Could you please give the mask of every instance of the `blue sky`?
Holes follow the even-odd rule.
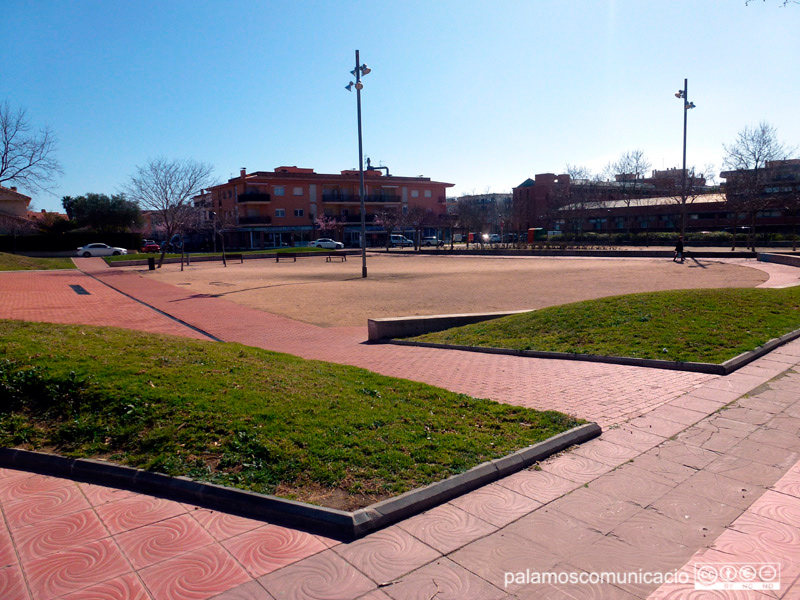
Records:
[[[766,119],[790,146],[800,144],[800,80],[796,75],[800,44],[800,4],[781,8],[779,0],[693,0],[578,0],[378,2],[58,1],[4,0],[0,99],[27,110],[33,125],[48,124],[57,134],[64,172],[52,194],[33,193],[36,209],[59,210],[62,195],[118,192],[138,166],[155,157],[190,158],[212,164],[220,181],[237,174],[240,166],[254,172],[291,164],[330,173],[357,167],[356,96],[346,91],[356,48],[373,71],[363,79],[363,131],[365,155],[398,175],[427,177],[456,184],[450,194],[509,191],[534,173],[561,172],[568,162],[598,170],[627,150],[642,149],[655,168],[680,167],[683,117],[681,102],[673,96],[688,77],[690,98],[698,107],[689,113],[688,165],[722,164],[722,144],[732,142],[740,129]]]

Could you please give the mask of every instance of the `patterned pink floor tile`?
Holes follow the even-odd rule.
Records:
[[[16,542],[17,550],[22,561],[30,561],[67,548],[78,546],[105,538],[109,535],[97,516],[92,510],[85,510],[44,521],[37,522],[29,526],[17,530],[14,535]]]
[[[178,503],[150,496],[138,495],[137,496],[120,500],[116,502],[103,504],[96,507],[96,511],[106,526],[113,535],[135,528],[150,524],[176,516],[185,512],[184,508]]]
[[[244,569],[218,544],[213,544],[143,569],[139,574],[155,600],[205,600],[250,580]]]
[[[135,569],[140,569],[213,543],[214,539],[193,519],[188,515],[184,514],[118,534],[115,538]]]
[[[485,600],[499,600],[508,596],[505,592],[449,560],[443,557],[434,563],[415,571],[396,583],[383,589],[394,600],[426,599],[433,598],[437,600],[462,600],[471,598]]]
[[[206,509],[196,509],[188,513],[199,522],[216,540],[221,541],[247,532],[265,525],[264,522]]]
[[[773,487],[774,490],[784,494],[800,498],[800,472],[790,471],[779,480]]]
[[[78,483],[78,485],[92,506],[96,506],[126,498],[129,498],[137,495],[136,493],[125,490],[86,483]]]
[[[797,523],[789,525],[748,512],[740,516],[730,527],[730,531],[725,532],[728,536],[738,531],[755,546],[763,548],[769,552],[792,561],[800,563],[800,530]],[[720,545],[719,550],[728,551]],[[720,536],[718,543],[726,536]],[[741,552],[734,552],[741,555]]]
[[[647,451],[665,441],[665,437],[644,431],[639,428],[625,424],[618,427],[611,428],[603,432],[600,439],[631,448],[642,452]]]
[[[787,525],[800,525],[800,498],[773,491],[768,491],[754,503],[748,510],[757,515],[783,523]],[[800,548],[798,554],[798,560],[800,563]]]
[[[750,506],[754,500],[760,497],[765,492],[764,488],[726,477],[720,474],[710,472],[703,470],[694,475],[674,489],[679,492],[685,492],[733,506],[743,510]]]
[[[18,565],[14,565],[0,568],[0,597],[4,600],[30,600],[30,596],[28,592],[22,572]]]
[[[645,507],[671,490],[674,486],[659,476],[643,470],[632,464],[627,464],[597,479],[589,484],[589,489],[597,491],[615,499],[629,501]]]
[[[611,497],[594,490],[585,488],[581,488],[555,501],[550,505],[560,512],[586,522],[592,527],[604,534],[640,511],[641,507],[633,503]]]
[[[332,550],[326,551],[262,577],[258,580],[276,600],[351,600],[359,597],[376,588],[376,585]]]
[[[0,513],[0,569],[17,563],[17,559],[10,534]]]
[[[25,571],[35,600],[54,598],[71,592],[80,590],[96,583],[121,576],[130,571],[130,567],[114,542],[107,538],[31,561],[24,565]]]
[[[667,438],[675,435],[679,433],[687,427],[687,425],[668,420],[660,419],[650,414],[648,414],[632,420],[628,422],[629,426],[637,428],[644,432]]]
[[[542,470],[525,470],[499,480],[496,484],[543,503],[549,502],[579,487],[575,482]]]
[[[67,595],[63,597],[63,600],[151,600],[151,597],[136,574],[128,574],[117,578],[108,580]]]
[[[496,527],[450,504],[445,504],[400,523],[398,526],[440,552],[446,554],[477,539],[495,531]]]
[[[547,460],[540,464],[543,471],[544,471],[575,482],[582,485],[610,471],[612,467],[606,464],[572,453],[567,453]]]
[[[273,596],[268,593],[258,581],[252,580],[251,581],[237,586],[226,591],[221,594],[215,596],[210,600],[275,600]]]
[[[547,572],[561,560],[560,556],[524,537],[503,530],[472,543],[447,556],[455,563],[508,593],[514,593],[519,589],[519,585],[506,585],[505,574],[509,572],[515,573],[527,570],[538,572]]]
[[[542,503],[502,486],[495,484],[491,484],[452,500],[452,504],[477,517],[498,527],[502,527],[540,507]]]
[[[544,547],[562,558],[568,558],[602,538],[602,534],[585,522],[560,512],[551,505],[547,505],[504,528],[499,533],[515,534],[532,541],[535,545]]]
[[[398,527],[390,527],[355,542],[337,547],[336,552],[359,570],[378,584],[385,584],[441,556],[437,551],[421,542],[408,533]]]
[[[618,466],[639,455],[640,451],[625,446],[620,444],[616,444],[602,439],[594,439],[579,446],[572,451],[575,454],[612,466]]]
[[[69,480],[42,475],[9,470],[10,475],[7,476],[0,487],[0,502],[10,502],[18,499],[24,496],[49,492],[67,487],[74,487],[75,483]]]
[[[221,542],[223,546],[231,553],[238,562],[242,564],[253,577],[259,577],[280,568],[294,563],[326,549],[326,545],[313,535],[301,531],[273,525],[267,525]]]
[[[89,503],[74,484],[69,486],[62,486],[34,493],[20,493],[19,500],[10,501],[4,504],[4,509],[9,526],[12,532],[19,528],[49,519],[84,510],[90,508]]]

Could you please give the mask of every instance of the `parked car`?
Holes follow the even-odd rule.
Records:
[[[501,243],[501,238],[499,234],[483,234],[483,238],[485,243],[493,244],[497,244]]]
[[[142,252],[147,253],[156,253],[160,251],[160,245],[152,240],[144,240],[143,243]]]
[[[331,249],[336,250],[344,248],[344,244],[329,238],[320,238],[316,240],[311,242],[309,246],[318,248]]]
[[[393,234],[391,237],[391,246],[394,247],[399,246],[404,247],[409,246],[414,246],[413,241],[405,237],[405,236]]]
[[[124,248],[116,247],[111,247],[106,244],[100,243],[92,243],[77,249],[77,255],[84,257],[95,257],[115,255],[126,255],[128,251]]]
[[[436,237],[427,237],[422,239],[422,245],[429,247],[431,246],[440,247],[444,246],[444,242],[440,240]]]

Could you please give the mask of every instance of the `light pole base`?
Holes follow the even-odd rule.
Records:
[[[362,268],[362,278],[367,278],[367,268],[368,267],[364,266]]]

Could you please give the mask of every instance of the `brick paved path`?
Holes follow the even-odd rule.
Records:
[[[358,330],[321,329],[240,307],[215,298],[192,297],[175,288],[105,268],[97,258],[78,261],[90,274],[0,274],[0,317],[115,325],[199,337],[198,328],[216,337],[314,358],[344,362],[504,401],[563,410],[604,423],[603,437],[542,463],[541,470],[524,471],[351,544],[142,495],[10,470],[0,470],[0,598],[133,598],[137,599],[404,598],[737,598],[800,598],[800,341],[789,344],[726,378],[585,363],[529,360],[438,350],[364,345]],[[706,562],[777,562],[782,576],[779,594],[693,595],[692,586],[618,585],[537,585],[508,580],[508,573],[543,570],[565,573],[687,569]],[[91,296],[77,296],[68,285],[82,285]],[[151,311],[142,302],[174,317]]]

